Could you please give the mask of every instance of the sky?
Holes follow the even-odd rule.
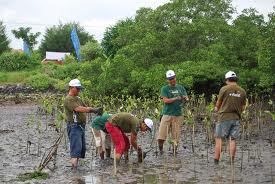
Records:
[[[32,32],[41,32],[43,34],[46,28],[59,24],[59,22],[65,23],[75,21],[85,28],[85,30],[95,37],[99,41],[101,41],[106,27],[113,25],[119,20],[125,19],[127,17],[133,17],[138,9],[142,7],[150,7],[154,9],[159,6],[169,2],[169,0],[0,0],[0,20],[3,21],[6,28],[7,35],[11,41],[10,47],[17,49],[22,48],[22,40],[15,39],[11,32],[12,29],[17,29],[20,27],[32,27]],[[262,15],[263,13],[266,17],[268,13],[273,11],[273,6],[275,6],[275,0],[232,0],[232,3],[239,13],[246,8],[252,7],[257,9]],[[39,36],[40,41],[44,36]]]

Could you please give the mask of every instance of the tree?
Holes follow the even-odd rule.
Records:
[[[1,55],[4,51],[9,50],[9,44],[10,42],[6,34],[6,30],[5,26],[4,26],[2,21],[0,21],[0,53]]]
[[[86,61],[90,61],[95,60],[95,59],[101,57],[99,58],[104,58],[104,55],[103,50],[99,44],[99,43],[91,41],[88,41],[86,44],[81,47],[81,53],[82,59]]]
[[[61,52],[69,52],[74,53],[74,48],[71,39],[71,32],[73,27],[76,27],[77,31],[77,33],[80,43],[80,45],[84,45],[87,41],[96,42],[96,40],[83,29],[85,28],[81,27],[78,23],[71,22],[73,23],[62,24],[61,22],[58,26],[54,26],[46,29],[46,32],[44,37],[39,48],[41,55],[45,55],[46,51]]]
[[[21,27],[20,26],[18,30],[12,30],[12,32],[17,39],[21,39],[20,38],[29,45],[30,49],[33,50],[34,44],[35,46],[38,42],[37,43],[37,38],[39,37],[41,33],[40,32],[34,33],[30,33],[31,29],[31,27],[25,27],[27,28]]]
[[[128,19],[120,21],[115,25],[110,27],[108,27],[104,33],[104,36],[102,40],[101,45],[103,49],[106,56],[113,58],[119,49],[120,49],[124,46],[129,44],[129,42],[131,39],[135,39],[135,38],[131,33],[133,32],[130,32],[130,37],[131,38],[127,39],[126,31],[130,29],[133,24],[134,26],[134,21],[131,19],[126,18]]]

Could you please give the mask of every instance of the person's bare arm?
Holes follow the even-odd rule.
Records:
[[[81,106],[79,106],[75,108],[74,111],[84,113],[98,113],[100,110],[102,113],[102,108],[96,108]]]
[[[223,100],[224,92],[225,92],[223,87],[219,92],[217,101],[215,107],[214,111],[217,112],[220,110]]]
[[[222,102],[219,100],[217,100],[215,107],[215,112],[218,112],[220,109]]]
[[[162,97],[163,102],[167,104],[169,104],[175,102],[176,100],[180,100],[183,98],[179,96],[172,98]]]
[[[133,131],[131,133],[131,139],[130,137],[131,140],[130,141],[132,146],[137,150],[138,150],[137,139],[137,133]]]
[[[79,106],[75,108],[74,111],[83,113],[87,113],[92,111],[92,108],[90,107]]]

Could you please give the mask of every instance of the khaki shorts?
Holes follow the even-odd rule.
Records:
[[[181,128],[184,118],[183,116],[175,116],[163,115],[161,119],[159,130],[158,138],[156,139],[166,140],[167,136],[168,136],[167,133],[168,132],[168,134],[171,127],[172,138],[178,142],[181,134]],[[167,130],[168,127],[168,131]]]
[[[104,152],[105,151],[107,150],[105,149],[111,149],[111,139],[110,135],[100,130],[100,131],[97,130],[92,128],[92,132],[94,136],[95,140],[96,147],[97,147],[101,146]]]

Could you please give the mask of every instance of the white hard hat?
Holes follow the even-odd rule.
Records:
[[[146,119],[145,117],[144,122],[146,125],[150,130],[151,131],[153,127],[153,121],[151,119],[147,118]]]
[[[78,79],[74,79],[70,81],[69,84],[70,87],[76,87],[82,89],[83,89],[83,88],[79,80]]]
[[[166,73],[166,78],[169,79],[173,79],[176,75],[174,71],[172,70],[168,70]]]
[[[225,75],[225,79],[232,78],[236,78],[237,76],[235,72],[231,71],[227,72]]]

